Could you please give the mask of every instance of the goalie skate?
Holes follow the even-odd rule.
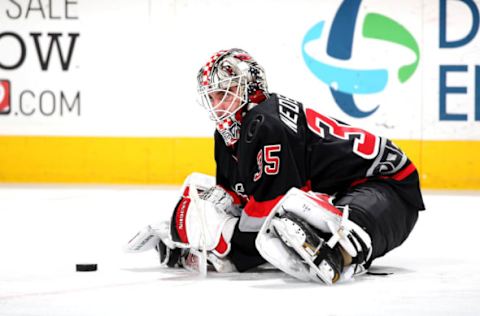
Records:
[[[295,215],[290,213],[286,213],[281,216],[273,218],[271,223],[275,232],[286,245],[295,251],[302,259],[303,264],[309,272],[310,278],[314,281],[321,281],[326,284],[331,285],[339,280],[343,269],[343,258],[338,247],[331,248],[308,224]]]

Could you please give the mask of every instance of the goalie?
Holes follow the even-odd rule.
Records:
[[[313,110],[292,99],[268,91],[264,70],[246,51],[231,48],[214,54],[198,73],[198,90],[202,104],[216,124],[215,141],[216,178],[194,174],[187,179],[182,189],[182,195],[169,222],[156,227],[148,227],[133,238],[126,247],[132,252],[157,247],[162,263],[167,266],[199,267],[207,261],[218,271],[245,271],[267,262],[299,279],[329,284],[364,273],[374,260],[403,243],[412,230],[417,220],[419,211],[424,209],[416,168],[404,153],[390,140],[349,125]]]

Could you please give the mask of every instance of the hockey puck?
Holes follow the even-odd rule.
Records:
[[[76,271],[79,272],[84,272],[97,271],[97,264],[76,264]]]

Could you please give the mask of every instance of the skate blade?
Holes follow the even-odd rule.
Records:
[[[309,274],[310,280],[315,281],[319,280],[328,285],[332,285],[334,280],[334,273],[332,268],[324,260],[319,267],[314,263],[310,254],[311,250],[309,248],[308,250],[304,248],[305,241],[298,238],[298,234],[289,234],[288,232],[292,231],[291,227],[287,227],[287,225],[292,225],[291,221],[287,224],[285,220],[282,220],[277,218],[273,218],[271,223],[277,233],[277,234],[281,234],[280,238],[288,245],[295,250],[295,251],[303,260],[301,265],[308,265],[310,269]],[[296,225],[295,223],[292,224]]]

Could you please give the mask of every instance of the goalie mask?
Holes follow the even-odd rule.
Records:
[[[267,85],[263,68],[246,52],[240,49],[221,50],[213,55],[204,67],[201,68],[198,74],[198,90],[201,105],[209,112],[210,118],[216,122],[218,131],[222,136],[227,146],[231,146],[237,142],[240,136],[240,129],[242,119],[247,110],[265,100],[268,96]]]

